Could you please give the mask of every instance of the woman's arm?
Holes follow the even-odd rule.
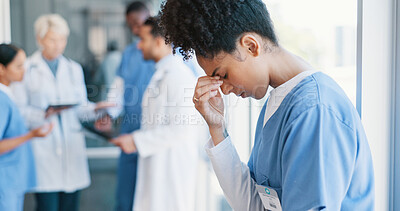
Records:
[[[24,135],[17,137],[0,140],[0,155],[10,151],[16,148],[27,141],[35,137],[44,137],[48,135],[51,131],[53,127],[52,123],[51,125],[46,125],[36,129],[32,130]]]
[[[33,138],[34,137],[32,131],[31,131],[26,134],[22,136],[6,139],[0,141],[0,155],[12,150],[16,148],[20,145]]]
[[[29,87],[27,79],[24,78],[24,81],[20,83],[15,83],[11,85],[12,90],[15,97],[15,101],[18,107],[21,114],[24,118],[26,124],[28,128],[36,128],[44,124],[46,117],[46,111],[40,108],[30,105],[29,99],[29,95],[28,91],[30,87]]]
[[[210,77],[206,76],[199,78],[195,90],[193,101],[197,110],[201,113],[208,125],[211,134],[211,138],[206,147],[206,151],[211,161],[213,168],[226,197],[228,202],[233,209],[238,211],[247,210],[262,211],[265,210],[260,197],[258,194],[255,181],[251,178],[248,166],[241,162],[236,150],[225,130],[224,115],[224,103],[221,95],[218,90],[222,83],[218,76],[216,77]]]
[[[230,136],[229,136],[215,147],[212,140],[209,141],[206,147],[206,151],[211,161],[212,165],[221,187],[228,202],[233,209],[234,210],[246,210],[263,211],[265,210],[257,190],[255,181],[251,178],[249,169],[247,165],[241,162],[236,150],[231,141]]]

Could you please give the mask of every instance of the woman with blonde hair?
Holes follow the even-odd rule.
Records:
[[[70,31],[66,22],[60,15],[54,14],[40,16],[36,21],[34,27],[39,50],[28,58],[27,71],[22,83],[14,86],[14,92],[23,115],[29,127],[35,127],[46,120],[54,122],[54,130],[48,137],[35,139],[32,142],[37,170],[37,187],[33,190],[36,192],[37,210],[44,211],[66,210],[71,211],[78,210],[79,204],[79,191],[89,186],[90,180],[85,145],[85,137],[81,130],[80,120],[88,120],[97,118],[96,110],[108,107],[111,104],[103,103],[94,104],[88,101],[82,68],[79,64],[63,56]]]

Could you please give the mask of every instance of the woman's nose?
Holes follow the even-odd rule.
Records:
[[[233,88],[233,86],[232,86],[226,82],[224,81],[220,88],[222,89],[220,90],[224,93],[222,94],[228,95],[231,91]]]

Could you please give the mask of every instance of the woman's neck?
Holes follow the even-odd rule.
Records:
[[[48,55],[44,52],[42,52],[42,57],[48,61],[52,61],[56,59],[58,58],[56,57],[52,57]]]
[[[8,87],[10,85],[10,81],[0,78],[0,83]]]
[[[301,58],[295,55],[283,48],[279,48],[272,58],[269,59],[274,60],[270,62],[270,69],[269,73],[270,83],[269,85],[275,88],[279,86],[292,78],[302,72],[310,70],[313,70],[313,67]]]

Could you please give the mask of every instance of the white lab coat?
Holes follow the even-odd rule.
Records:
[[[47,121],[51,121],[54,125],[54,128],[50,135],[44,138],[36,138],[32,140],[32,144],[37,172],[37,187],[33,190],[36,192],[53,192],[60,191],[71,192],[82,189],[89,186],[90,182],[85,144],[85,139],[79,119],[95,119],[94,109],[95,105],[87,100],[87,95],[82,68],[79,64],[62,56],[60,57],[56,78],[53,74],[39,51],[30,56],[27,61],[27,69],[22,83],[15,83],[12,87],[16,100],[22,114],[26,121],[28,127],[35,128],[41,125]],[[57,103],[78,103],[79,106],[64,111],[59,115],[54,115],[47,119],[44,118],[46,109],[48,105]]]
[[[204,139],[206,134],[205,122],[195,109],[192,100],[196,79],[191,71],[183,62],[181,58],[170,55],[165,57],[156,64],[156,70],[143,97],[142,106],[142,116],[141,129],[134,132],[133,136],[139,155],[136,188],[133,211],[186,211],[195,210],[196,177],[199,158],[199,139]]]

